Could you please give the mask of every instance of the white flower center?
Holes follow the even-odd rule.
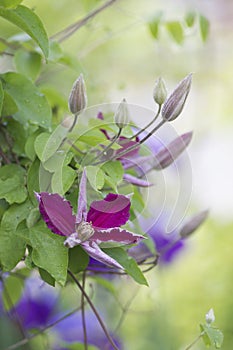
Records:
[[[83,242],[87,240],[94,234],[94,230],[91,223],[83,221],[77,225],[76,229],[77,235],[78,233],[78,238]]]

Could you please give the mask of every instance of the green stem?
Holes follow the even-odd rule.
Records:
[[[189,350],[201,339],[204,334],[204,332],[200,333],[200,334],[190,345],[185,348],[185,350]]]
[[[160,104],[157,112],[155,116],[152,120],[152,121],[147,124],[144,128],[140,130],[134,135],[129,139],[132,139],[137,137],[142,133],[156,121],[159,116],[161,110],[161,106]]]
[[[84,295],[82,292],[81,297],[81,306],[82,322],[83,329],[84,343],[84,350],[88,350],[87,333],[86,327],[85,314],[85,304]],[[84,270],[83,274],[82,285],[84,291],[85,289],[85,279],[86,275]]]
[[[101,158],[101,156],[106,154],[107,151],[111,148],[114,143],[116,143],[120,136],[122,131],[122,128],[119,128],[117,135],[114,136],[114,137],[108,146],[103,149],[95,158],[91,160],[91,163],[98,159],[99,158]],[[93,165],[99,164],[99,161],[98,163],[94,163]]]
[[[86,299],[88,303],[92,309],[97,319],[107,338],[112,346],[114,350],[119,350],[119,349],[114,343],[103,322],[97,310],[89,297],[78,280],[70,270],[68,270],[68,273],[74,281]]]
[[[88,21],[107,8],[117,1],[118,0],[109,0],[101,6],[87,14],[87,15],[80,20],[70,25],[61,31],[57,33],[50,37],[51,40],[56,40],[60,43],[67,39],[72,35],[78,30],[85,25]]]

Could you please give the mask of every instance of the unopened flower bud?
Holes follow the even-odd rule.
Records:
[[[192,138],[192,132],[188,132],[178,137],[171,142],[165,147],[160,150],[155,156],[155,160],[153,165],[153,169],[158,170],[163,169],[167,167],[174,162],[177,157],[186,149],[190,142]]]
[[[125,99],[123,99],[121,103],[119,105],[115,114],[114,119],[116,124],[120,129],[124,128],[124,126],[128,124],[129,120],[129,114],[127,106],[127,103]]]
[[[190,74],[184,78],[178,85],[172,93],[168,98],[164,104],[162,110],[162,117],[163,119],[168,121],[172,121],[178,117],[181,113],[185,104],[188,95],[191,87],[192,75],[193,74]]]
[[[194,216],[185,224],[183,226],[180,231],[180,235],[182,238],[186,238],[192,234],[195,230],[199,228],[201,224],[205,221],[208,215],[208,210],[207,210],[200,212]]]
[[[87,105],[87,101],[86,90],[84,81],[83,76],[81,73],[80,75],[74,83],[70,94],[68,103],[70,112],[75,115],[80,114],[82,110],[84,110],[85,109]]]
[[[208,324],[210,324],[214,322],[215,320],[214,310],[212,308],[206,313],[205,317],[207,325]]]
[[[162,105],[165,101],[167,97],[167,92],[164,80],[160,77],[156,81],[153,93],[153,97],[155,101],[158,105]]]

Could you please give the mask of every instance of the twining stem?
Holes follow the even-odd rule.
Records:
[[[87,333],[86,327],[85,312],[85,304],[84,295],[82,292],[81,297],[81,306],[82,322],[83,329],[84,343],[84,350],[88,350]],[[85,290],[85,281],[86,275],[84,270],[83,274],[82,285],[83,290]]]
[[[152,120],[152,121],[148,123],[145,127],[140,130],[134,135],[129,139],[132,139],[137,137],[142,133],[156,121],[159,116],[161,110],[161,106],[160,104],[157,112],[155,116]]]
[[[184,349],[186,350],[189,350],[201,339],[204,334],[204,332],[201,332],[199,336],[188,346]]]
[[[158,129],[167,121],[163,119],[152,131],[148,132],[148,134],[142,139],[134,145],[128,148],[127,148],[121,152],[118,153],[109,158],[108,161],[112,161],[119,158],[132,151],[139,147],[142,144],[158,130]],[[97,165],[103,162],[101,161],[98,162],[93,165]]]
[[[99,314],[91,300],[87,294],[78,280],[70,270],[67,271],[76,284],[86,299],[88,303],[92,309],[95,315],[107,338],[112,346],[114,350],[119,350],[119,349],[114,343],[110,335],[107,330],[105,325]]]
[[[114,137],[108,146],[106,147],[98,154],[97,155],[94,159],[91,160],[91,162],[93,162],[99,158],[100,159],[102,155],[105,155],[106,153],[119,138],[121,134],[122,130],[122,128],[119,128],[118,132]],[[96,163],[92,164],[95,165],[95,164]]]
[[[77,122],[78,114],[75,114],[74,117],[73,123],[72,124],[68,131],[69,132],[71,132],[76,124]]]
[[[66,314],[62,317],[45,327],[41,329],[37,333],[31,334],[33,335],[28,336],[28,338],[23,339],[16,343],[10,346],[6,349],[4,350],[14,350],[20,347],[21,346],[26,344],[32,339],[43,333],[49,329],[53,327],[59,323],[64,320],[68,317],[72,315],[81,309],[81,307],[78,307]]]
[[[50,37],[50,39],[55,40],[56,40],[61,43],[62,42],[67,39],[72,35],[78,30],[85,25],[88,21],[107,8],[117,1],[118,0],[109,0],[101,6],[87,14],[86,16],[74,23],[70,25],[61,31],[57,33]]]

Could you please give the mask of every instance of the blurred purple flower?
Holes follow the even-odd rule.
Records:
[[[166,215],[162,215],[155,223],[151,225],[149,229],[145,229],[146,233],[152,240],[154,244],[156,251],[159,256],[159,261],[158,259],[159,264],[167,264],[172,263],[179,253],[183,250],[185,246],[184,239],[181,239],[179,233],[179,229],[175,228],[172,232],[168,233],[166,229],[167,224]],[[154,257],[154,255],[146,245],[141,241],[137,246],[130,248],[128,252],[133,257],[134,257],[137,262],[141,262],[147,259]],[[142,223],[142,227],[145,227],[145,223],[146,222]]]
[[[78,342],[83,343],[84,341],[81,312],[78,312],[66,318],[60,322],[53,328],[53,332],[58,335],[59,342],[63,341],[66,343],[71,343]],[[87,340],[89,345],[95,345],[98,349],[103,350],[113,350],[113,348],[106,338],[99,324],[94,315],[90,312],[86,312],[85,315],[87,327]],[[120,339],[110,332],[110,334],[113,339],[119,350],[123,349],[122,343],[121,343]],[[59,346],[56,350],[60,350]]]
[[[49,348],[52,350],[62,350],[67,348],[60,344],[82,342],[84,341],[83,334],[81,311],[74,313],[60,321],[59,320],[67,314],[69,310],[60,310],[60,300],[58,290],[53,287],[49,286],[37,277],[31,277],[25,280],[25,286],[24,291],[20,299],[14,307],[14,313],[11,309],[10,314],[12,320],[15,321],[20,320],[21,325],[25,331],[29,332],[33,329],[43,329],[52,324],[56,323],[49,331],[51,344]],[[85,312],[87,328],[88,344],[97,346],[101,350],[112,350],[112,348],[108,342],[95,316],[90,312]],[[123,349],[119,338],[110,333],[120,350]],[[15,319],[15,313],[17,313],[17,320]]]
[[[46,223],[49,229],[54,233],[67,237],[64,243],[67,247],[71,248],[77,245],[81,245],[84,250],[93,258],[107,265],[123,269],[123,267],[115,260],[102,251],[99,247],[100,242],[114,242],[122,244],[131,244],[136,243],[144,238],[144,237],[120,228],[123,225],[129,220],[130,201],[126,196],[110,193],[103,200],[91,202],[89,211],[87,213],[86,194],[86,173],[84,169],[80,183],[78,203],[78,209],[76,217],[72,213],[72,208],[69,202],[58,194],[54,194],[43,192],[36,195],[39,202],[39,209],[43,219]]]
[[[35,277],[32,277],[25,280],[25,284],[24,291],[22,296],[14,308],[20,320],[20,322],[24,329],[29,330],[35,328],[39,329],[45,327],[49,324],[56,313],[56,308],[58,301],[58,293],[56,289],[47,285],[41,280]],[[13,319],[15,313],[11,312]]]

